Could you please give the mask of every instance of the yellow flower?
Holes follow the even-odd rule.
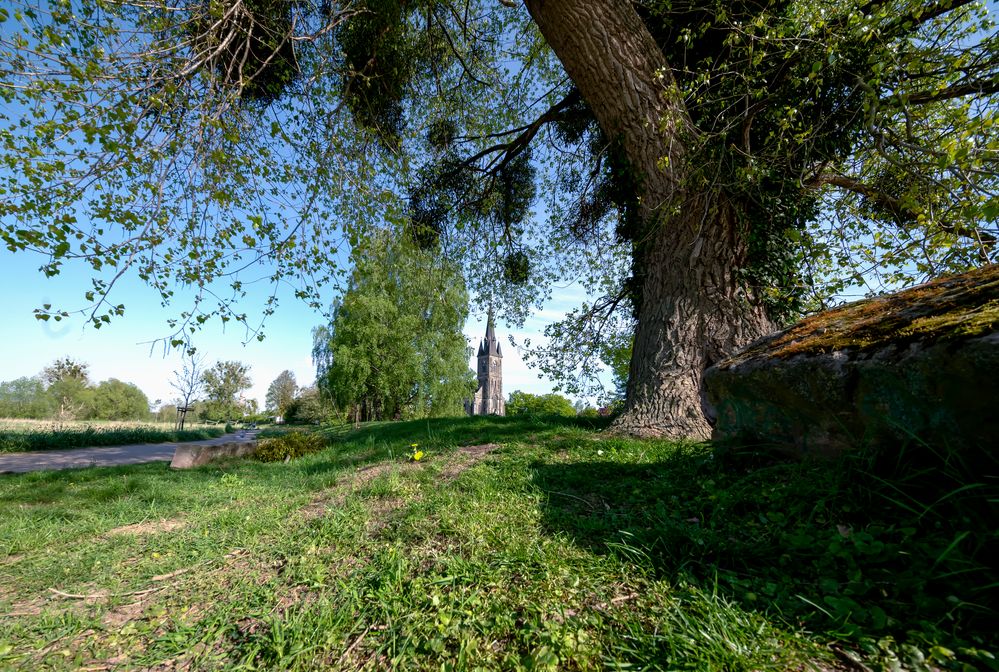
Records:
[[[413,461],[420,461],[424,454],[423,451],[415,450],[412,456]]]

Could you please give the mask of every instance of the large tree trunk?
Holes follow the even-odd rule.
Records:
[[[681,212],[657,226],[636,252],[636,267],[641,269],[641,300],[629,374],[626,409],[614,424],[619,431],[642,436],[709,438],[709,410],[703,406],[702,371],[731,352],[772,330],[772,325],[759,303],[747,292],[737,272],[745,263],[745,248],[735,208],[720,194],[704,193],[685,200]]]
[[[636,330],[625,411],[615,424],[618,430],[639,435],[706,438],[711,430],[701,402],[701,374],[708,364],[772,329],[761,306],[739,281],[738,270],[744,265],[746,248],[736,206],[719,193],[692,191],[684,180],[689,174],[688,150],[697,136],[661,51],[628,0],[524,0],[532,16],[609,138],[619,143],[637,176],[639,229],[634,234],[634,271],[639,282]]]

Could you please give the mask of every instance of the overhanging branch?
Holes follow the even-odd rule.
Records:
[[[975,0],[939,0],[939,1],[920,7],[918,13],[914,11],[896,18],[888,27],[889,31],[901,26],[919,26],[966,5],[972,4]]]
[[[545,124],[558,120],[563,112],[568,108],[579,101],[580,93],[574,89],[561,100],[553,105],[527,126],[523,127],[520,133],[508,142],[498,143],[486,148],[464,160],[461,165],[462,168],[471,166],[478,161],[491,154],[499,154],[499,164],[494,166],[496,159],[490,162],[486,170],[489,171],[503,167],[524,150]]]
[[[859,194],[892,214],[900,224],[916,222],[920,213],[907,205],[900,199],[885,193],[855,178],[835,173],[820,173],[807,182],[805,186],[816,189],[826,186],[832,186]],[[963,224],[940,221],[936,224],[944,231],[962,237],[972,239],[978,243],[980,259],[987,264],[990,260],[989,254],[995,247],[998,239],[992,234],[975,227],[970,227]]]
[[[878,102],[882,105],[920,105],[972,95],[987,95],[999,92],[999,73],[988,78],[963,82],[943,89],[922,91],[909,94],[899,94],[888,97]]]

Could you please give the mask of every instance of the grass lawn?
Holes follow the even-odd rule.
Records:
[[[928,471],[915,451],[902,460],[849,459],[835,464],[795,464],[761,452],[723,451],[704,445],[614,439],[575,419],[467,418],[367,425],[351,433],[331,432],[328,450],[285,463],[233,462],[176,473],[161,464],[0,476],[0,669],[377,669],[424,670],[655,669],[726,670],[994,669],[996,606],[996,483],[987,476],[955,486],[955,465]],[[425,453],[420,462],[407,461],[413,442]]]

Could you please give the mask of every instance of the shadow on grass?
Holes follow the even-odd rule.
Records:
[[[992,648],[998,608],[999,574],[996,569],[995,483],[976,483],[972,474],[953,481],[934,470],[904,468],[889,478],[877,473],[874,461],[851,456],[836,463],[794,463],[764,452],[713,452],[709,446],[690,445],[659,451],[659,461],[633,464],[610,460],[568,463],[535,462],[535,485],[546,495],[542,512],[543,528],[595,553],[616,555],[663,578],[688,580],[743,604],[840,637],[896,637],[897,641],[911,639],[913,630],[928,644]],[[927,475],[936,481],[929,488]]]

